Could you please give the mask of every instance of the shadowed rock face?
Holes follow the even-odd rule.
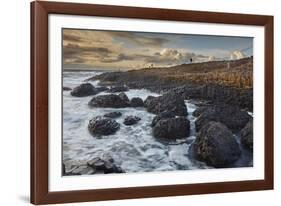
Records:
[[[89,121],[88,128],[89,132],[94,136],[98,136],[114,134],[120,128],[120,124],[116,122],[116,121],[112,119],[99,116],[97,116]]]
[[[223,167],[228,164],[233,162],[239,158],[241,154],[241,151],[237,142],[233,134],[226,126],[221,123],[211,121],[201,128],[193,145],[195,155],[199,159],[205,161],[209,165],[216,167]]]
[[[105,114],[104,117],[111,118],[117,118],[122,116],[122,113],[120,112],[112,112]]]
[[[114,94],[109,94],[107,95],[100,95],[93,98],[92,99],[88,104],[89,106],[94,107],[114,108],[121,108],[128,107],[129,105],[128,101],[124,100],[124,98],[122,98],[118,95]]]
[[[130,104],[131,107],[143,107],[144,105],[144,103],[142,99],[138,97],[135,97],[131,99]]]
[[[126,125],[133,125],[140,121],[142,119],[136,116],[127,116],[124,120],[123,124],[124,123]]]
[[[180,117],[176,118],[172,118],[164,119],[159,120],[153,128],[152,131],[154,137],[159,138],[172,139],[183,138],[188,136],[190,131],[190,122],[184,117]]]
[[[240,136],[241,134],[241,143],[248,148],[248,149],[253,150],[253,120],[251,119],[241,131]]]
[[[89,83],[85,83],[83,84],[82,84],[76,87],[71,91],[71,95],[77,97],[83,97],[93,95],[95,95],[100,92],[91,84]]]
[[[114,160],[112,158],[108,160],[99,158],[98,156],[87,163],[88,166],[92,168],[98,173],[102,173],[106,174],[113,173],[124,173],[124,171],[119,167],[118,167],[114,164]]]
[[[166,111],[162,112],[154,117],[152,121],[151,126],[154,127],[157,123],[159,121],[163,119],[167,119],[176,117],[175,116],[175,113],[170,111]]]
[[[211,106],[204,109],[201,112],[198,118],[195,123],[196,125],[196,130],[198,131],[205,125],[209,122],[212,121],[220,122],[224,124],[230,129],[234,132],[241,130],[247,123],[251,118],[251,116],[245,111],[240,110],[239,107],[235,106],[225,105],[214,105],[216,106]]]
[[[130,105],[130,101],[126,94],[123,92],[121,92],[118,96],[125,102],[129,105]]]
[[[185,104],[184,99],[180,96],[174,93],[168,93],[158,97],[153,97],[149,96],[145,101],[145,106],[148,112],[155,113],[153,114],[158,114],[165,111],[170,111],[175,113],[175,115],[180,116],[185,116],[189,113],[187,113],[187,108]]]

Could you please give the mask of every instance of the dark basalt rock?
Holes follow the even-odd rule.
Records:
[[[122,116],[122,113],[120,112],[112,112],[105,114],[104,117],[111,118],[117,118]]]
[[[175,113],[170,111],[165,111],[163,112],[162,112],[154,117],[152,121],[151,126],[154,127],[157,123],[159,121],[163,119],[167,119],[175,117]]]
[[[184,117],[176,117],[178,118],[173,118],[163,119],[159,120],[153,128],[152,132],[154,137],[159,138],[174,139],[187,137],[189,135],[190,129],[190,122]]]
[[[241,137],[241,143],[248,148],[248,149],[253,150],[253,120],[251,119],[241,131],[240,133]]]
[[[129,90],[129,88],[125,86],[113,86],[115,87],[112,87],[108,90],[106,91],[110,93],[125,92]]]
[[[126,125],[133,125],[140,121],[142,119],[136,116],[127,116],[124,120],[123,124],[124,123]]]
[[[199,160],[205,161],[208,165],[216,167],[224,167],[228,164],[233,162],[239,158],[241,154],[241,151],[237,142],[233,134],[226,126],[221,123],[211,121],[201,128],[199,132],[193,145],[194,152],[196,156]]]
[[[85,163],[78,165],[67,164],[67,166],[66,167],[64,163],[62,166],[63,166],[63,175],[65,176],[84,175],[101,174],[116,173],[124,173],[124,169],[123,171],[122,168],[118,166],[114,163],[114,159],[108,154],[104,154],[100,157],[96,157]]]
[[[99,86],[101,87],[96,87],[96,90],[99,92],[103,92],[109,90],[109,88],[105,86]]]
[[[234,106],[238,106],[241,108],[252,111],[253,109],[253,90],[252,88],[246,89],[239,89],[228,87],[216,85],[209,85],[204,85],[199,86],[193,85],[187,85],[179,87],[173,89],[171,90],[180,95],[185,99],[194,99],[209,100],[216,104],[222,103],[227,104]]]
[[[198,131],[205,125],[209,122],[212,121],[220,122],[224,124],[230,129],[234,132],[239,131],[244,127],[251,118],[251,116],[245,111],[240,110],[238,106],[222,105],[214,105],[216,106],[208,107],[202,112],[198,118],[195,123],[196,125],[196,130]]]
[[[150,96],[149,96],[145,99],[144,104],[145,105],[143,106],[148,107],[148,105],[152,104],[152,101],[158,97]]]
[[[198,117],[208,109],[208,107],[204,106],[202,107],[200,107],[195,110],[192,114],[194,117]]]
[[[156,97],[152,97],[150,96],[146,99],[145,104],[147,111],[156,114],[158,114],[164,111],[171,111],[175,113],[175,115],[180,116],[185,116],[189,113],[187,113],[187,109],[183,98],[180,96],[172,92],[170,93],[165,94],[162,96]]]
[[[69,87],[63,87],[63,91],[70,91],[73,90]]]
[[[135,97],[131,99],[130,103],[131,107],[143,107],[144,105],[144,103],[142,99],[138,97]]]
[[[95,94],[99,93],[92,84],[88,83],[83,83],[85,84],[82,84],[76,87],[71,91],[71,95],[77,97],[83,97],[93,95],[97,95]]]
[[[124,171],[119,167],[114,164],[114,160],[112,159],[108,160],[100,158],[101,157],[96,157],[87,163],[89,167],[93,168],[96,172],[97,173],[102,173],[106,174],[113,173],[124,173]]]
[[[85,164],[79,165],[73,165],[67,164],[67,167],[64,163],[63,165],[63,174],[61,175],[65,176],[69,176],[82,175],[87,175],[94,174],[95,172],[95,170]]]
[[[126,94],[123,92],[118,95],[124,102],[126,102],[129,106],[130,102],[130,101]]]
[[[93,136],[97,136],[108,135],[114,134],[120,128],[120,124],[116,122],[116,121],[112,119],[99,116],[96,117],[90,120],[88,125],[88,129]]]
[[[122,108],[130,106],[128,105],[130,104],[118,95],[114,94],[109,94],[107,95],[100,95],[92,98],[92,99],[88,104],[89,106],[96,107],[113,108]]]

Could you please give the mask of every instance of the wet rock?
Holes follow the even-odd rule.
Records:
[[[174,139],[186,137],[189,135],[190,129],[190,122],[184,117],[178,117],[176,118],[162,119],[157,122],[152,131],[154,137],[159,138]]]
[[[96,95],[98,92],[92,84],[88,83],[83,83],[85,84],[82,84],[76,87],[71,91],[71,95],[77,97],[83,97],[92,95]]]
[[[109,88],[105,86],[99,86],[101,87],[96,87],[96,90],[99,92],[103,92],[109,90]]]
[[[170,93],[165,94],[162,96],[156,97],[152,97],[150,96],[146,99],[145,104],[147,111],[156,114],[158,114],[164,111],[171,111],[175,113],[175,115],[180,116],[186,116],[187,114],[187,109],[183,98],[180,96],[172,92]]]
[[[152,104],[152,101],[158,97],[151,96],[149,95],[145,100],[144,102],[144,106],[147,107],[148,107],[148,105]]]
[[[185,99],[198,99],[211,101],[217,104],[220,103],[228,104],[234,106],[238,106],[245,109],[252,111],[253,107],[253,89],[251,88],[240,89],[222,86],[216,85],[209,85],[207,84],[198,86],[194,85],[188,85],[177,87],[172,90],[180,95]]]
[[[93,174],[96,172],[90,167],[86,165],[88,164],[73,165],[68,163],[61,166],[63,166],[62,170],[63,168],[63,175],[66,176],[83,175],[88,175]]]
[[[241,131],[240,133],[241,137],[241,143],[245,146],[251,150],[253,150],[253,120],[251,119]]]
[[[69,87],[63,87],[63,91],[68,91],[73,90]]]
[[[144,103],[142,99],[138,97],[135,97],[131,99],[130,103],[131,107],[143,107],[144,105]]]
[[[198,117],[208,109],[208,107],[202,106],[204,107],[200,107],[195,110],[192,114],[194,117]]]
[[[126,102],[129,106],[130,102],[130,101],[126,94],[123,92],[118,95],[124,102]]]
[[[104,117],[111,118],[117,118],[122,116],[122,113],[120,112],[112,112],[105,114]]]
[[[201,128],[193,145],[194,151],[197,158],[206,162],[208,165],[216,167],[224,167],[228,164],[233,162],[239,158],[241,154],[241,151],[237,142],[233,134],[226,126],[221,123],[213,121],[209,122]]]
[[[163,112],[162,112],[154,117],[152,121],[151,126],[154,127],[157,123],[159,121],[162,119],[166,119],[175,117],[175,113],[170,111],[165,111]]]
[[[74,175],[88,175],[96,173],[94,172],[96,171],[92,168],[86,165],[82,165],[80,166],[79,166],[72,171],[71,173]]]
[[[115,87],[112,87],[108,90],[106,91],[110,93],[125,92],[129,90],[129,88],[125,86],[113,86]]]
[[[92,98],[92,99],[88,104],[89,106],[96,107],[113,108],[122,108],[130,106],[128,105],[130,104],[118,95],[114,94],[109,94],[107,95],[100,95]]]
[[[123,124],[124,123],[126,125],[133,125],[140,121],[142,119],[136,116],[127,116],[124,120]]]
[[[88,125],[88,129],[93,136],[110,135],[115,133],[120,128],[120,124],[118,123],[114,120],[109,118],[98,116],[90,120]]]
[[[89,166],[94,169],[96,173],[102,173],[106,174],[113,173],[124,173],[124,171],[119,167],[115,165],[113,159],[108,160],[100,158],[101,157],[97,157],[91,160],[87,163],[88,165]]]
[[[247,123],[251,118],[251,116],[245,111],[240,110],[238,106],[222,105],[216,105],[212,107],[207,107],[200,115],[197,119],[195,123],[196,125],[196,130],[198,131],[205,125],[209,122],[212,121],[220,122],[224,124],[230,129],[234,132],[241,130]]]

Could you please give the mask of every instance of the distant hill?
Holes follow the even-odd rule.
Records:
[[[253,88],[253,60],[252,56],[247,58],[239,59],[240,60],[219,61],[215,61],[199,63],[185,64],[175,66],[171,67],[149,68],[145,68],[140,70],[132,70],[128,72],[137,75],[137,74],[142,75],[160,77],[168,80],[175,81],[182,83],[203,84],[215,84],[224,86],[228,86],[238,88]]]

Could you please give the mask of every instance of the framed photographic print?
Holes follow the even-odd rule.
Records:
[[[31,3],[31,202],[35,204],[60,203],[198,194],[273,189],[273,16],[145,8],[35,1]]]

